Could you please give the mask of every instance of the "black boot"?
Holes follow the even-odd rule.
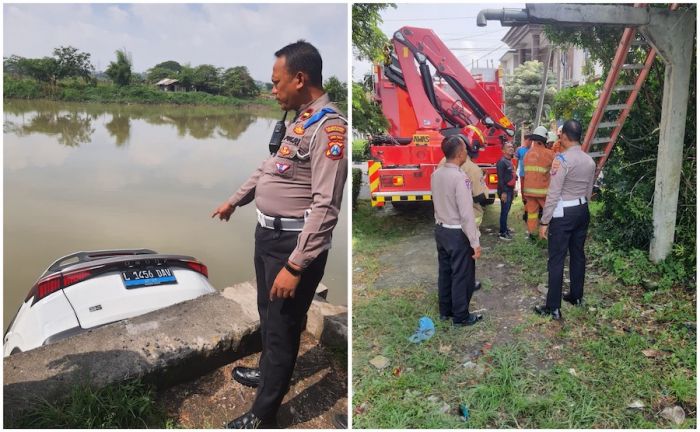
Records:
[[[277,428],[277,425],[275,421],[265,421],[259,418],[253,413],[249,411],[245,414],[241,416],[226,424],[225,428],[230,429],[270,429]]]
[[[543,316],[550,315],[553,320],[561,320],[562,318],[561,312],[560,309],[551,309],[546,306],[547,305],[544,305],[540,306],[535,306],[534,310],[538,314]]]
[[[455,326],[470,326],[475,324],[484,318],[481,314],[479,314],[469,313],[468,317],[464,320],[459,322],[453,322],[454,327]]]
[[[562,298],[569,303],[575,306],[581,306],[583,302],[583,299],[581,298],[574,299],[571,295],[570,293],[565,293]]]
[[[255,388],[259,386],[260,380],[260,371],[258,368],[236,367],[232,371],[232,376],[234,380],[246,386]]]

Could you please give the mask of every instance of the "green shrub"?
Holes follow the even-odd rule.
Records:
[[[29,79],[13,79],[6,75],[4,77],[3,90],[5,98],[30,99],[40,98],[42,94],[42,86],[36,81]]]
[[[554,97],[553,110],[556,118],[561,119],[576,119],[585,125],[589,123],[596,105],[598,98],[597,91],[599,87],[599,83],[592,83],[573,87],[571,87],[560,90]]]
[[[352,140],[352,161],[365,161],[370,159],[369,146],[368,142],[365,140]]]
[[[357,208],[357,201],[361,187],[362,173],[361,169],[357,168],[352,168],[352,208],[355,209]]]

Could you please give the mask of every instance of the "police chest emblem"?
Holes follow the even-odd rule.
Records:
[[[282,174],[286,172],[290,167],[290,165],[289,164],[281,163],[276,163],[276,166],[278,173]]]
[[[295,126],[293,130],[295,134],[297,134],[299,135],[304,133],[304,128],[302,124]]]
[[[338,160],[343,158],[344,147],[344,143],[339,141],[332,141],[328,143],[328,147],[325,154],[327,157],[333,160]]]
[[[309,108],[301,114],[300,118],[303,120],[309,119],[312,113],[313,113],[313,109],[311,108]]]
[[[287,146],[283,146],[280,150],[280,155],[284,156],[288,156],[291,152],[290,148]]]

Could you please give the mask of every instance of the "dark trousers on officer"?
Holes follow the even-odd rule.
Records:
[[[275,279],[296,246],[299,232],[266,229],[257,224],[255,235],[255,251],[254,258],[258,296],[257,300],[260,319],[260,329],[262,340],[262,351],[259,363],[261,379],[251,411],[259,418],[267,421],[273,420],[289,387],[299,349],[303,320],[311,304],[317,287],[323,277],[328,251],[323,252],[303,272],[293,298],[269,300],[269,294]]]
[[[573,299],[582,298],[585,273],[585,259],[584,248],[590,217],[587,203],[582,205],[564,208],[564,216],[559,218],[552,218],[549,225],[548,244],[548,289],[546,306],[552,309],[560,308],[561,302],[564,266],[566,256],[568,251],[570,258],[570,293]]]
[[[474,292],[475,276],[475,262],[473,258],[474,251],[470,245],[468,239],[461,229],[452,229],[436,225],[435,230],[439,266],[438,281],[439,311],[441,316],[452,316],[455,323],[461,322],[467,319],[469,315],[469,303]]]

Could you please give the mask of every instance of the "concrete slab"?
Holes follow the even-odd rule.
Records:
[[[6,420],[26,407],[26,402],[40,398],[51,400],[61,396],[74,385],[82,383],[99,388],[108,384],[139,377],[159,385],[186,380],[205,370],[209,370],[259,350],[259,320],[251,314],[247,305],[230,300],[218,292],[131,319],[104,326],[57,343],[4,358],[4,414]]]
[[[78,384],[87,384],[96,388],[134,378],[141,378],[159,388],[164,388],[199,377],[225,365],[260,351],[259,320],[257,309],[257,291],[254,283],[246,282],[225,289],[220,293],[211,294],[131,319],[104,326],[54,344],[4,358],[4,417],[10,420],[27,408],[27,402],[40,398],[51,400],[67,394],[70,388]],[[332,347],[347,349],[347,307],[334,306],[317,296],[309,312],[308,327],[317,340]]]

